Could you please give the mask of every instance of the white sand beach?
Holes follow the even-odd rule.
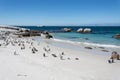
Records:
[[[71,49],[75,47],[71,44],[68,45],[72,48],[67,48],[63,47],[55,46],[46,42],[46,41],[50,41],[48,40],[43,41],[45,42],[38,42],[34,37],[20,38],[19,38],[15,36],[5,36],[6,39],[1,39],[0,42],[0,80],[120,80],[120,75],[119,77],[120,69],[120,60],[115,60],[114,63],[108,63],[108,59],[110,59],[112,49],[106,48],[107,50],[111,50],[110,52],[104,52],[99,49],[101,48],[95,48],[91,50],[85,49],[82,46],[80,50]],[[102,53],[107,54],[107,53],[109,54],[105,56],[101,55],[98,55]],[[53,42],[55,41],[53,40],[52,40]],[[61,43],[59,42],[58,42],[56,43]],[[120,54],[119,51],[118,54]],[[67,45],[66,43],[65,46]]]

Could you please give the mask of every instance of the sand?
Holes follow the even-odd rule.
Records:
[[[50,41],[48,40],[43,41],[45,42],[40,42],[36,41],[33,37],[23,38],[19,38],[12,36],[7,36],[7,39],[5,40],[0,40],[0,45],[1,43],[0,50],[0,80],[120,80],[120,75],[119,77],[120,69],[120,60],[115,60],[115,63],[108,63],[108,59],[110,58],[109,54],[108,56],[106,56],[95,54],[91,54],[98,51],[99,54],[101,52],[97,50],[99,49],[94,49],[90,50],[86,49],[76,50],[74,49],[61,47],[52,45],[46,42],[46,41]],[[68,44],[71,45],[72,47],[72,44]]]

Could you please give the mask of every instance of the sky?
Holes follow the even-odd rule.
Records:
[[[120,0],[0,0],[0,24],[3,25],[119,25],[120,23]]]

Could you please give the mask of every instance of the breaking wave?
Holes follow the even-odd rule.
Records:
[[[95,43],[83,42],[79,42],[75,41],[77,42],[68,40],[57,39],[56,38],[52,39],[52,40],[60,42],[73,44],[78,45],[83,45],[92,46],[101,47],[105,47],[116,48],[120,48],[120,46],[115,45],[103,44]]]

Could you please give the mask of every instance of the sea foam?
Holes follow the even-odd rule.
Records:
[[[58,42],[68,43],[76,45],[82,45],[89,46],[102,47],[115,48],[120,48],[120,46],[114,45],[104,44],[94,43],[84,42],[80,42],[67,40],[60,39],[54,38],[55,39],[51,39]]]

